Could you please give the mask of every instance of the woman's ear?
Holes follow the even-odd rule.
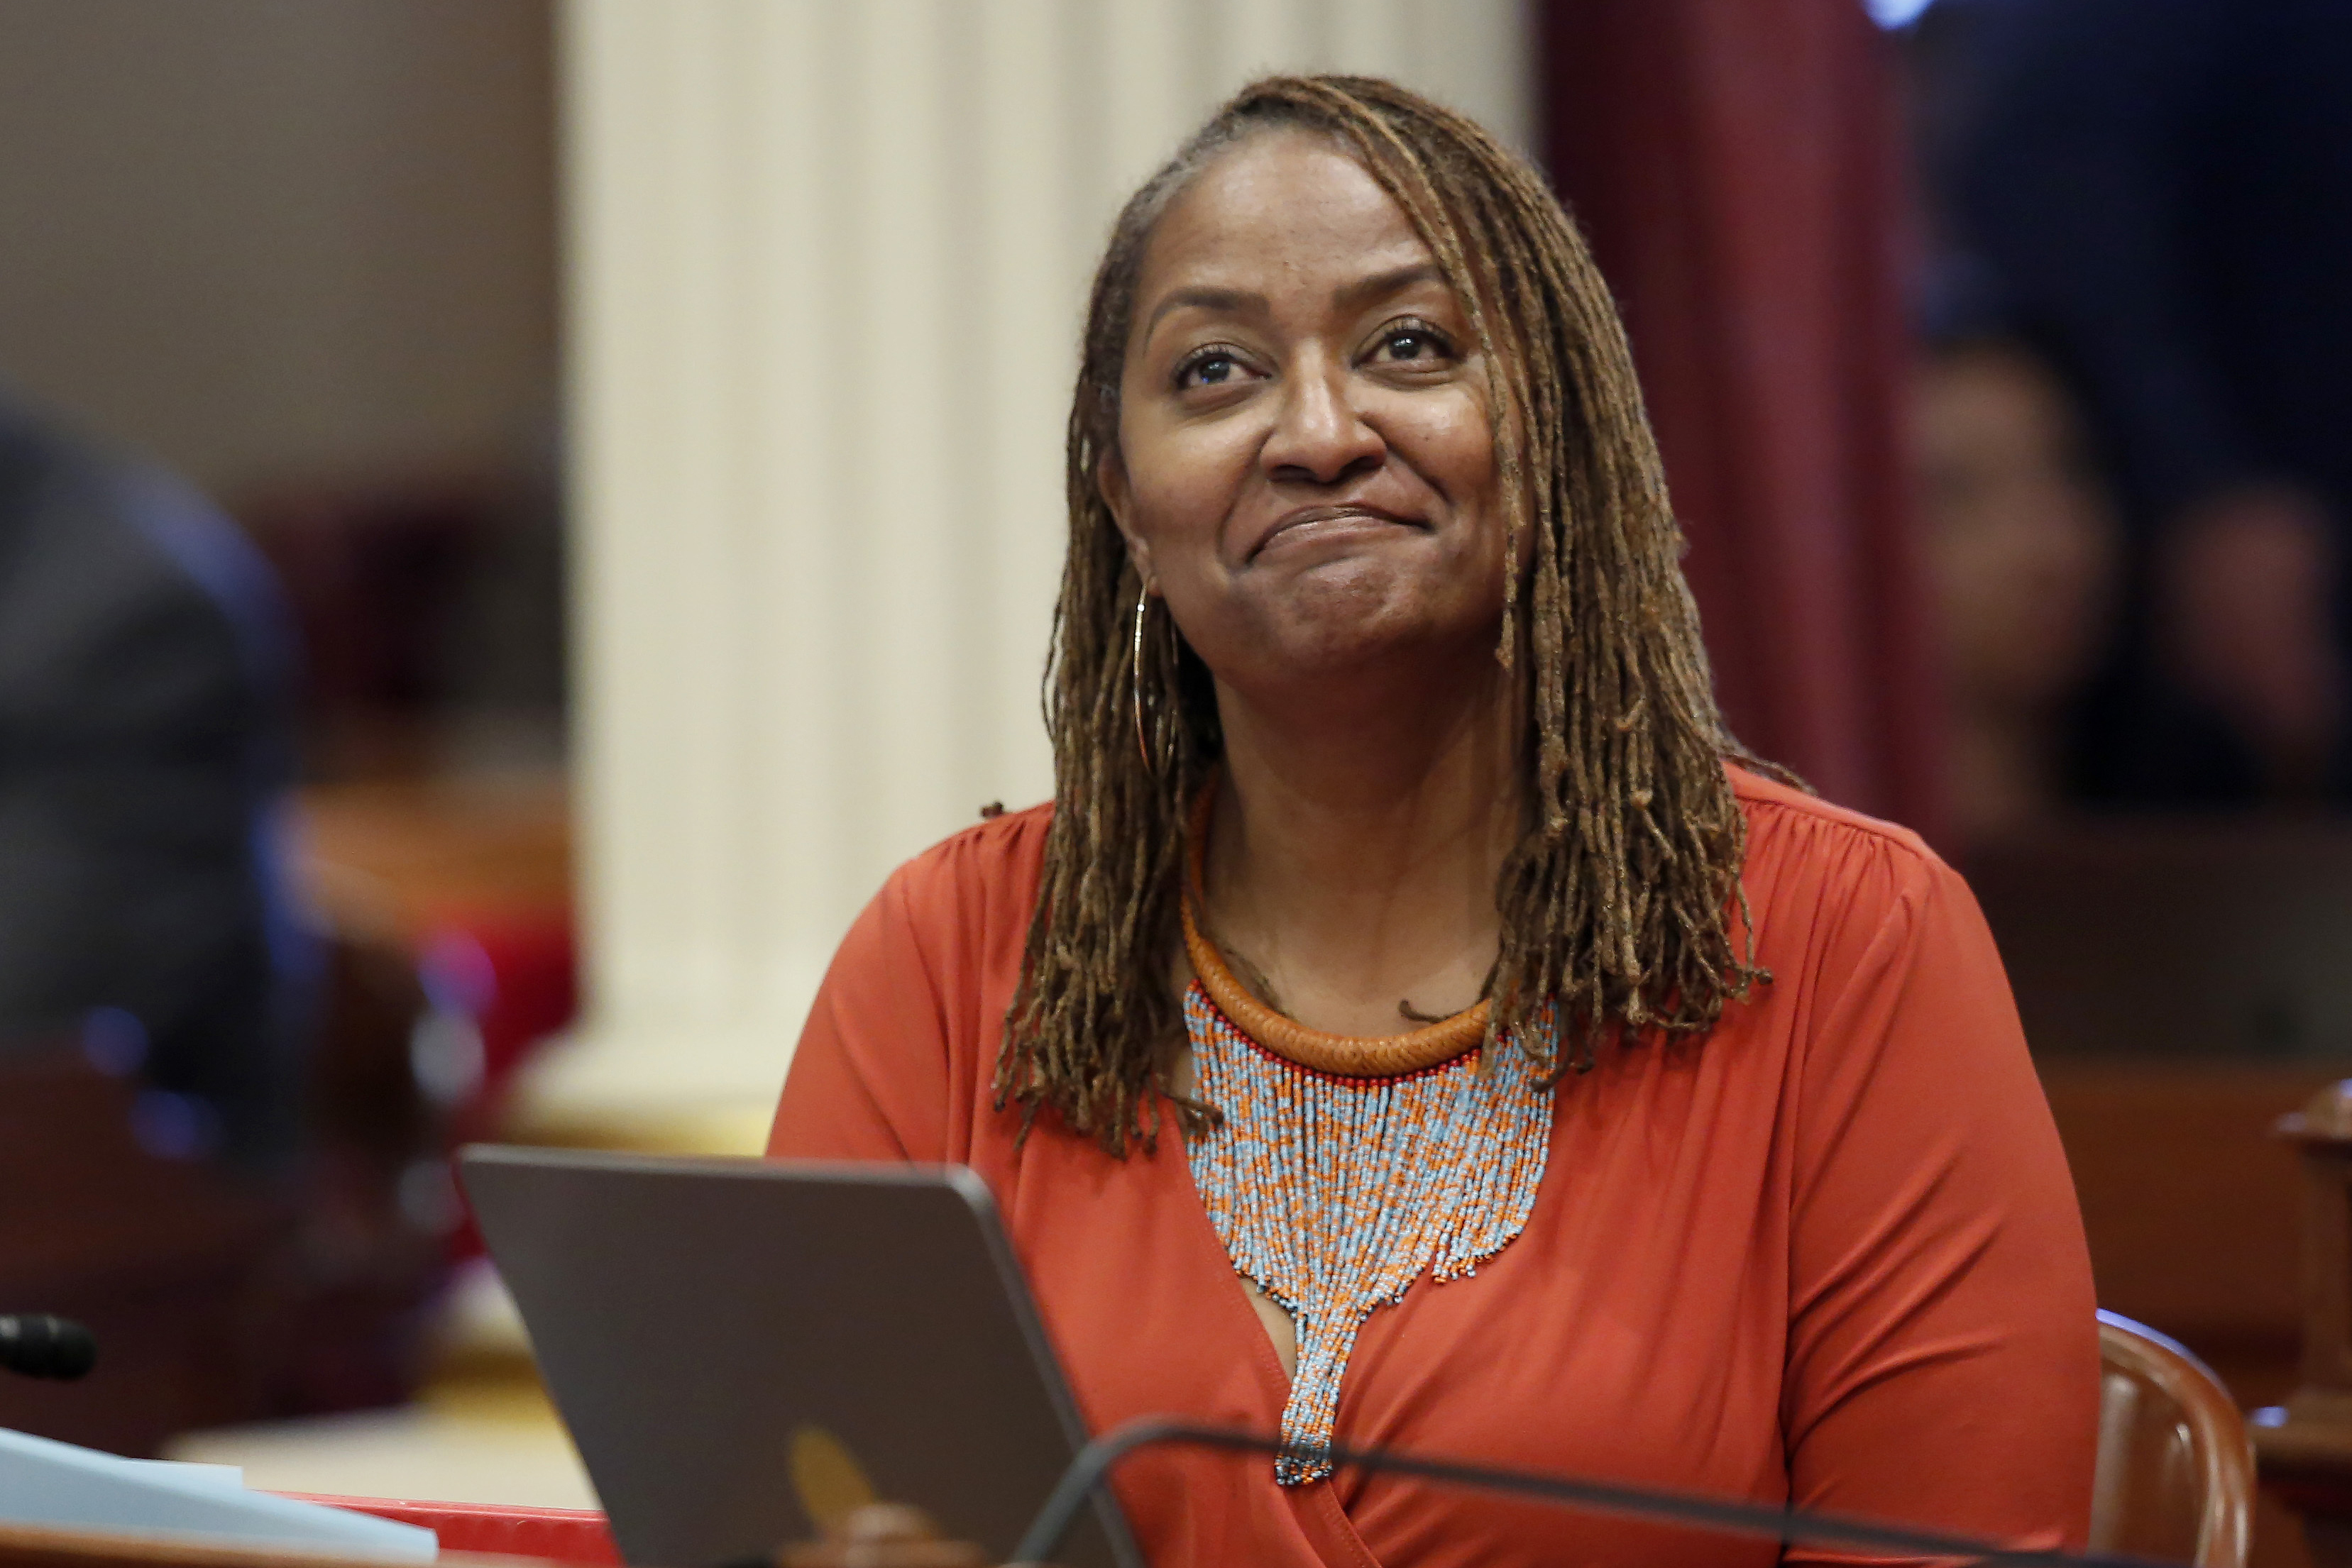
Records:
[[[1150,543],[1133,528],[1132,495],[1123,465],[1115,452],[1103,454],[1097,460],[1096,474],[1097,487],[1124,540],[1139,579],[1149,591],[1157,579],[1151,564]]]

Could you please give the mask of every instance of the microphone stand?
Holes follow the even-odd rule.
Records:
[[[1531,1471],[1481,1467],[1387,1449],[1303,1446],[1244,1429],[1147,1416],[1092,1439],[1072,1462],[1012,1554],[1014,1564],[1045,1565],[1080,1511],[1119,1460],[1145,1447],[1179,1446],[1326,1460],[1336,1466],[1402,1474],[1457,1486],[1536,1498],[1600,1512],[1793,1542],[1900,1552],[1927,1558],[2001,1565],[2005,1568],[2165,1568],[2152,1560],[2119,1554],[2086,1554],[2003,1547],[1959,1535],[1799,1510],[1558,1477]]]

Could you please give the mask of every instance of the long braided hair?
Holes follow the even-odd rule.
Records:
[[[1139,656],[1130,627],[1142,586],[1097,477],[1118,450],[1120,382],[1144,254],[1158,220],[1192,180],[1223,152],[1269,130],[1325,134],[1360,162],[1411,221],[1466,311],[1488,371],[1499,488],[1508,499],[1507,560],[1533,559],[1507,577],[1499,659],[1527,662],[1521,769],[1532,812],[1497,881],[1502,940],[1490,988],[1489,1042],[1507,1032],[1526,1050],[1559,1041],[1544,1071],[1586,1066],[1607,1037],[1700,1035],[1759,978],[1743,915],[1733,936],[1746,828],[1722,763],[1752,760],[1723,726],[1679,558],[1682,546],[1622,325],[1583,241],[1538,173],[1469,120],[1383,79],[1324,75],[1261,79],[1233,98],[1123,208],[1095,277],[1066,439],[1070,537],[1043,699],[1055,760],[1055,798],[1038,899],[994,1079],[995,1100],[1031,1119],[1046,1108],[1117,1155],[1159,1131],[1159,1086],[1183,1030],[1171,982],[1189,806],[1217,765],[1222,739],[1210,675],[1155,598]],[[1547,1014],[1552,1032],[1519,1027]]]

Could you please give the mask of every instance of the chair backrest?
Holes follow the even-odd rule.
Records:
[[[2247,1560],[2255,1478],[2252,1452],[2244,1420],[2226,1388],[2210,1370],[2178,1343],[2130,1319],[2102,1310],[2098,1314],[2102,1370],[2101,1417],[2089,1545],[2094,1549],[2187,1562],[2203,1568],[2242,1568]]]

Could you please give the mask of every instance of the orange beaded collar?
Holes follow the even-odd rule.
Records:
[[[1410,1032],[1391,1037],[1351,1037],[1309,1029],[1263,1003],[1234,977],[1215,946],[1201,933],[1195,904],[1201,899],[1207,831],[1216,783],[1213,778],[1201,793],[1191,814],[1186,882],[1180,905],[1183,941],[1193,971],[1212,1001],[1236,1028],[1276,1054],[1306,1067],[1341,1077],[1389,1077],[1415,1072],[1462,1055],[1482,1043],[1490,1008],[1485,999],[1454,1015]]]

